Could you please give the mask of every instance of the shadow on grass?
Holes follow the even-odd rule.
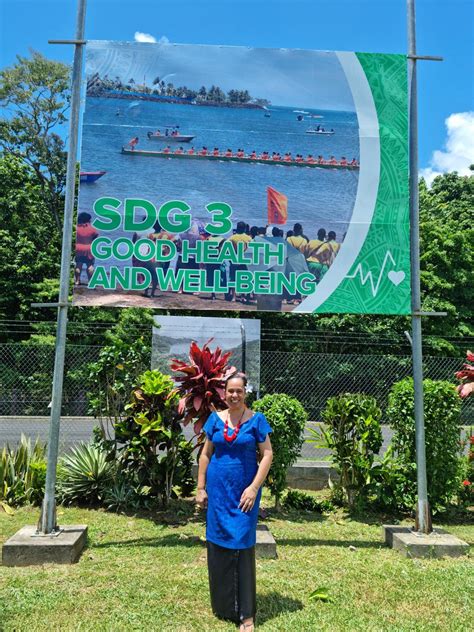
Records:
[[[288,510],[282,509],[277,510],[273,508],[271,509],[265,509],[264,516],[260,515],[260,521],[272,523],[277,520],[288,520],[295,523],[320,523],[326,521],[330,515],[315,512],[307,511]]]
[[[303,609],[304,605],[301,601],[286,596],[276,592],[272,592],[264,594],[257,594],[257,611],[256,622],[260,625],[285,613],[295,612]]]
[[[457,526],[474,525],[474,506],[470,508],[461,507],[452,509],[442,513],[436,514],[433,518],[434,525],[453,526]]]
[[[119,515],[135,518],[148,520],[157,525],[173,526],[184,526],[188,524],[204,524],[206,519],[206,512],[202,510],[198,510],[193,499],[180,499],[171,499],[166,508],[142,508],[138,509],[132,508],[124,508],[120,510]],[[108,513],[115,513],[111,511]]]
[[[205,547],[205,541],[198,536],[188,536],[184,534],[170,534],[162,537],[143,538],[139,538],[119,541],[115,541],[99,543],[89,543],[89,549],[97,549],[115,547],[121,548],[132,547],[148,547],[152,548],[165,547],[185,547],[189,548],[194,547]]]
[[[348,548],[349,546],[353,546],[357,549],[368,549],[372,548],[377,549],[385,546],[382,541],[378,542],[361,540],[355,539],[357,538],[346,540],[325,539],[313,538],[276,538],[277,545],[286,545],[299,547],[312,546],[328,546],[340,548]]]
[[[368,510],[368,511],[345,513],[344,516],[353,522],[374,526],[375,525],[380,526],[386,524],[397,524],[408,521],[414,526],[415,522],[415,517],[414,513],[404,512],[406,513],[390,513],[379,511]],[[453,506],[444,512],[435,514],[432,519],[434,525],[453,526],[457,526],[474,525],[474,511],[467,508]]]

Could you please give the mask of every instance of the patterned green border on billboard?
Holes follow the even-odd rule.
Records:
[[[357,53],[357,57],[368,80],[377,113],[381,155],[379,185],[373,218],[366,238],[357,258],[346,277],[326,301],[316,309],[316,313],[365,313],[410,314],[410,263],[408,165],[408,115],[406,57],[402,55],[389,55]]]

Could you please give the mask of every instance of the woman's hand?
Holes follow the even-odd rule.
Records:
[[[243,512],[249,512],[253,507],[255,503],[258,491],[252,486],[247,487],[242,494],[239,505]]]
[[[195,503],[196,501],[197,506],[203,509],[207,508],[208,501],[208,497],[207,493],[205,489],[198,489],[196,496]]]

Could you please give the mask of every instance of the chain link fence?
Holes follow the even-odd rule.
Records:
[[[374,396],[382,410],[386,409],[389,391],[394,383],[412,374],[412,356],[396,355],[377,355],[309,353],[298,353],[271,351],[263,351],[261,361],[261,394],[272,393],[285,393],[298,399],[305,407],[311,420],[319,421],[328,398],[343,393],[364,393]],[[454,374],[462,366],[462,359],[450,357],[425,357],[423,363],[424,378],[456,382]],[[462,411],[462,421],[466,426],[474,422],[474,397],[464,403]]]
[[[286,352],[265,350],[261,352],[260,396],[269,393],[285,393],[297,398],[304,406],[313,422],[319,421],[328,398],[344,392],[361,392],[375,396],[384,412],[391,385],[412,373],[411,356],[383,354],[375,355]],[[45,441],[47,437],[49,408],[54,361],[54,346],[26,343],[0,344],[0,446],[6,443],[15,444],[22,432],[34,438],[38,436]],[[62,450],[79,441],[89,439],[95,422],[88,415],[88,385],[89,365],[97,360],[101,346],[69,345],[67,349],[64,381],[61,438]],[[424,362],[424,376],[428,378],[455,381],[454,374],[462,365],[463,358],[443,357],[425,357]],[[474,397],[463,404],[462,422],[464,426],[474,425]],[[320,460],[328,456],[324,451],[314,449],[313,444],[305,444],[301,458]],[[390,434],[387,428],[385,444],[389,442]]]

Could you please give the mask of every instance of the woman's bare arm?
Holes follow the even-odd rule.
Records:
[[[198,477],[196,502],[199,506],[204,508],[207,504],[206,479],[207,470],[214,448],[213,444],[208,438],[206,440],[199,459],[198,470]]]
[[[257,490],[262,486],[265,481],[271,466],[273,458],[273,453],[270,438],[268,434],[266,438],[263,443],[259,443],[258,445],[260,456],[260,461],[257,473],[251,485]]]
[[[267,436],[264,442],[258,444],[260,456],[260,461],[256,475],[250,486],[246,488],[242,494],[240,501],[239,506],[244,512],[250,511],[255,503],[258,492],[260,488],[263,484],[267,476],[270,469],[273,457],[273,452],[269,436]]]

